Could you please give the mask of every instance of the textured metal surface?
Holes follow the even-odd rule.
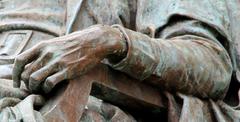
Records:
[[[61,89],[59,93],[54,95],[56,98],[52,97],[40,111],[44,116],[46,120],[50,122],[55,121],[63,121],[74,122],[79,120],[87,103],[87,101],[91,91],[91,94],[97,97],[107,101],[112,102],[118,105],[124,106],[128,106],[128,107],[136,110],[155,111],[159,111],[167,108],[164,106],[163,99],[159,91],[149,86],[142,84],[140,84],[134,80],[128,77],[123,74],[114,72],[105,65],[100,65],[82,77],[73,81],[69,81],[69,83],[65,89]]]
[[[169,121],[224,121],[239,121],[240,112],[221,102],[228,90],[232,76],[237,70],[239,59],[239,49],[235,50],[233,43],[238,47],[239,37],[238,17],[239,15],[238,0],[148,0],[87,0],[82,2],[78,0],[58,0],[52,1],[41,0],[37,1],[29,0],[0,1],[1,10],[0,15],[1,22],[0,27],[1,32],[18,29],[35,30],[62,37],[50,40],[36,46],[29,51],[24,52],[17,57],[13,74],[14,85],[19,87],[22,79],[30,92],[41,94],[49,99],[41,111],[48,121],[78,121],[84,112],[88,97],[90,94],[125,109],[157,111],[168,109]],[[38,120],[35,116],[37,112],[33,107],[38,100],[36,96],[22,100],[15,100],[14,104],[21,101],[19,105],[8,107],[1,114],[6,113],[10,116],[2,116],[9,120]],[[57,84],[66,79],[72,79],[80,77],[72,81],[67,85],[59,86],[59,89],[51,94],[45,94],[41,92],[48,92]],[[113,68],[128,75],[127,77],[116,71],[109,70],[106,66],[99,66],[91,70],[104,59],[110,60],[107,64]],[[17,87],[12,91],[10,86],[9,90],[3,87],[0,91],[5,96],[12,97],[10,93],[21,93]],[[8,73],[0,73],[0,76],[7,78],[11,75],[11,67],[3,66],[0,70]],[[166,90],[170,92],[166,105],[160,93]],[[40,36],[34,32],[29,42],[39,42]],[[90,34],[88,27],[97,24],[105,25],[109,29],[99,26],[92,27]],[[0,60],[0,64],[13,63],[13,60]],[[107,25],[119,24],[119,31]],[[98,120],[97,112],[91,114]],[[12,43],[15,48],[22,45]],[[16,37],[9,37],[9,42]],[[146,86],[146,82],[154,87]],[[155,90],[157,86],[161,91]],[[79,31],[73,34],[67,33]],[[39,118],[43,118],[39,112]],[[19,107],[20,113],[16,111]]]

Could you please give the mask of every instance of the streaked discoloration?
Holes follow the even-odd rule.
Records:
[[[14,0],[10,1],[0,1],[0,24],[1,40],[4,34],[11,35],[7,39],[3,39],[0,49],[0,63],[3,70],[7,69],[5,73],[0,73],[0,78],[9,78],[13,74],[13,82],[15,87],[25,84],[27,89],[30,93],[36,93],[47,97],[52,90],[62,82],[69,80],[69,84],[66,89],[60,89],[62,95],[55,95],[62,99],[49,98],[60,103],[54,104],[57,109],[47,109],[51,104],[47,102],[45,106],[51,117],[59,117],[63,120],[78,121],[83,113],[82,120],[89,121],[103,121],[107,118],[113,121],[118,121],[122,116],[125,121],[135,121],[132,117],[116,108],[109,110],[96,106],[84,111],[91,88],[95,96],[128,109],[133,107],[137,110],[138,106],[153,104],[150,108],[156,106],[160,108],[168,109],[168,121],[192,121],[239,120],[239,112],[222,102],[228,90],[230,82],[235,80],[232,76],[238,75],[238,49],[233,48],[235,43],[238,48],[240,30],[238,22],[240,13],[238,5],[240,5],[239,0],[120,0],[58,0],[54,1],[48,0],[33,1],[29,0]],[[9,100],[9,105],[15,107],[4,109],[2,113],[4,119],[27,120],[27,116],[16,115],[16,108],[24,109],[25,104],[27,109],[21,112],[31,111],[29,120],[42,120],[42,115],[33,109],[34,104],[41,105],[33,101],[37,99],[43,101],[40,96],[25,97],[29,93],[19,88],[7,87],[0,87],[0,96],[15,98]],[[12,73],[11,65],[15,57],[3,51],[18,49],[11,42],[18,42],[19,34],[11,34],[17,30],[25,32],[30,31],[31,36],[20,36],[27,41],[21,54],[16,57]],[[108,72],[100,67],[96,68],[99,64],[106,65],[122,73]],[[104,87],[91,80],[93,79],[101,79],[98,83],[103,83],[111,81],[125,80],[120,83],[112,82]],[[155,109],[160,115],[164,115],[161,110]],[[154,89],[158,89],[163,94],[159,95]],[[158,101],[166,97],[164,103]],[[148,104],[131,104],[141,102]],[[20,99],[26,98],[17,105]],[[21,43],[14,43],[21,47]],[[111,111],[115,111],[114,118]],[[79,82],[70,82],[79,79]],[[232,103],[238,102],[231,99]],[[10,49],[11,45],[16,48]],[[30,103],[28,107],[25,103]],[[123,105],[122,101],[127,102]]]

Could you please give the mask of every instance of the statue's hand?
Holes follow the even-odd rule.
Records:
[[[19,88],[20,84],[20,80],[22,79],[29,90],[33,92],[36,92],[42,89],[45,92],[49,92],[55,85],[64,80],[68,79],[72,79],[83,74],[88,71],[102,60],[110,55],[114,54],[118,55],[124,52],[126,48],[126,43],[123,39],[120,32],[108,26],[97,25],[81,31],[65,36],[57,38],[43,42],[24,52],[17,57],[14,64],[13,73],[14,86]]]

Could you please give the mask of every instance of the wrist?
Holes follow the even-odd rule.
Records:
[[[127,55],[128,50],[128,46],[127,39],[128,39],[127,35],[126,35],[124,30],[123,27],[122,27],[119,25],[114,25],[110,27],[114,30],[114,31],[118,33],[120,38],[117,38],[118,44],[111,54],[108,55],[107,58],[109,62],[113,63],[117,63],[124,59]]]

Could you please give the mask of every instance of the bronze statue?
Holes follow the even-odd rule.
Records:
[[[236,0],[108,0],[41,0],[35,1],[29,0],[0,1],[1,8],[0,17],[1,42],[0,47],[0,71],[1,82],[0,88],[1,121],[58,121],[80,121],[146,121],[153,120],[150,115],[141,116],[141,112],[129,108],[136,108],[141,109],[154,108],[159,120],[189,122],[240,121],[240,113],[238,105],[238,94],[239,84],[238,79],[239,57],[240,19],[240,2]],[[60,84],[68,83],[65,93],[56,95],[61,98],[50,97],[60,89],[64,90]],[[110,89],[97,96],[104,87],[93,87],[93,82],[104,84]],[[57,107],[56,112],[49,108],[51,105]],[[94,97],[89,97],[91,89],[96,91],[92,93]],[[119,93],[110,95],[111,90]],[[126,104],[120,101],[120,97],[125,100]],[[60,101],[53,104],[47,101]],[[164,110],[158,111],[158,107]],[[62,113],[57,110],[64,110]],[[135,100],[129,102],[131,98]]]

